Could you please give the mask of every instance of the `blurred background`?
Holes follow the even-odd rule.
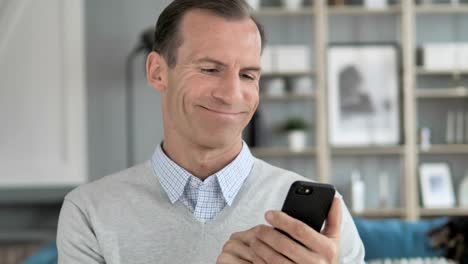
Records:
[[[251,123],[245,130],[244,138],[256,156],[276,165],[295,171],[313,180],[334,184],[343,196],[356,221],[370,219],[383,222],[390,219],[413,224],[450,217],[468,215],[468,29],[468,0],[316,0],[250,0],[256,16],[266,29],[268,42],[262,58],[261,104]],[[144,65],[156,19],[170,1],[78,0],[0,0],[0,195],[0,263],[18,263],[34,253],[43,252],[43,262],[36,256],[28,259],[26,263],[53,263],[54,244],[58,215],[64,196],[75,187],[148,160],[163,137],[159,94],[146,83]]]

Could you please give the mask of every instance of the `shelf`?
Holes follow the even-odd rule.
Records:
[[[387,208],[383,209],[378,208],[374,209],[367,209],[363,212],[358,213],[351,211],[351,213],[354,217],[371,218],[400,218],[404,216],[404,210],[401,208]]]
[[[424,4],[420,5],[415,6],[415,12],[419,14],[445,14],[468,13],[468,4],[448,5],[450,4]]]
[[[36,205],[53,205],[51,206],[60,205],[63,201],[63,200],[67,193],[68,193],[76,187],[69,186],[71,187],[65,187],[35,188],[16,188],[12,189],[8,188],[0,188],[0,206],[13,206]]]
[[[419,67],[416,69],[416,73],[419,75],[449,75],[453,76],[468,75],[468,70],[428,70],[421,67]]]
[[[333,147],[332,150],[332,155],[349,155],[347,156],[356,155],[361,155],[359,156],[366,155],[398,155],[403,154],[404,150],[405,149],[401,146],[369,146],[365,147]]]
[[[285,148],[278,148],[274,147],[276,148],[252,148],[252,152],[255,156],[264,158],[267,157],[308,157],[313,156],[317,153],[316,152],[315,148],[309,147],[307,148],[303,151],[297,152],[289,150],[291,149]]]
[[[421,216],[426,217],[446,216],[467,216],[468,214],[468,208],[445,208],[435,209],[421,208],[420,212]]]
[[[440,144],[442,145],[431,145],[431,148],[427,151],[423,151],[419,149],[418,148],[418,153],[421,154],[440,154],[444,155],[457,154],[468,154],[468,144],[450,144],[444,145]]]
[[[455,88],[420,88],[416,89],[415,94],[417,98],[425,99],[440,98],[464,98],[468,97],[468,88],[462,87],[457,87]]]
[[[0,242],[20,242],[43,241],[52,241],[56,239],[56,230],[0,230]]]
[[[267,77],[291,77],[310,76],[314,76],[315,74],[315,70],[310,70],[306,71],[294,71],[286,72],[288,71],[280,72],[262,72],[261,75],[262,78]]]
[[[368,8],[361,6],[330,6],[327,11],[331,14],[342,15],[367,15],[380,14],[378,15],[385,14],[396,14],[401,13],[401,6],[397,5],[393,5],[386,8]]]
[[[281,95],[275,96],[277,95],[272,95],[262,94],[261,97],[261,101],[263,102],[267,101],[268,102],[281,102],[300,101],[310,101],[316,98],[315,92],[311,94],[304,95],[296,94],[291,94]]]
[[[288,10],[282,7],[262,7],[258,10],[253,11],[254,16],[296,16],[300,15],[305,16],[310,16],[314,15],[314,10],[313,8],[309,6],[310,7],[305,7],[301,9],[297,10]]]

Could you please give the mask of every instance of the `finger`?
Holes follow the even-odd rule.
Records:
[[[330,210],[327,218],[325,227],[323,231],[323,234],[328,237],[334,239],[336,239],[340,237],[341,231],[342,213],[341,208],[341,199],[336,197],[335,197]]]
[[[255,234],[258,226],[257,226],[248,230],[240,232],[233,233],[230,238],[232,240],[237,240],[241,241],[245,244],[249,246],[251,245],[251,244],[255,239]]]
[[[241,241],[237,240],[229,240],[224,244],[223,249],[223,253],[225,252],[226,253],[242,260],[248,261],[252,262],[254,254],[253,253],[252,249]]]
[[[227,253],[222,253],[218,258],[216,262],[216,264],[250,264],[251,262],[239,259],[238,258]]]
[[[252,249],[253,249],[255,255],[261,258],[266,263],[276,263],[293,264],[293,262],[281,254],[265,243],[261,240],[257,239],[252,245]]]
[[[255,255],[252,263],[255,264],[267,264],[265,261],[258,256]]]
[[[311,251],[291,239],[277,230],[271,227],[267,226],[263,226],[259,228],[257,234],[257,238],[275,251],[288,258],[296,263],[302,263],[304,259],[311,259]]]
[[[280,211],[268,211],[265,217],[268,223],[269,223],[274,227],[282,230],[301,243],[306,247],[311,250],[315,252],[321,252],[328,251],[331,242],[323,235],[313,229],[306,224],[301,221],[291,217],[285,213]]]

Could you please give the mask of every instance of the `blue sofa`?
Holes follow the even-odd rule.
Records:
[[[56,244],[55,242],[51,242],[47,244],[34,254],[21,263],[22,264],[57,264],[58,260]]]
[[[427,236],[427,232],[432,229],[441,226],[447,222],[448,218],[443,217],[429,220],[421,220],[413,222],[404,221],[400,219],[384,219],[374,220],[358,218],[354,219],[357,228],[366,249],[366,261],[378,259],[383,259],[387,258],[392,259],[424,257],[439,257],[444,253],[440,250],[433,250],[429,244],[429,240]]]

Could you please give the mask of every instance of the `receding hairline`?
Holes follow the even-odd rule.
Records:
[[[182,17],[177,27],[176,34],[178,35],[175,37],[179,38],[179,48],[183,43],[183,29],[184,29],[183,25],[187,22],[187,18],[193,15],[207,15],[211,17],[230,22],[250,22],[253,30],[255,28],[256,33],[258,36],[260,41],[262,41],[261,33],[253,17],[248,15],[241,16],[235,17],[225,17],[220,15],[213,11],[205,9],[198,8],[194,8],[186,12]]]
[[[177,56],[178,50],[182,45],[184,41],[183,30],[183,26],[187,15],[192,13],[199,12],[218,17],[226,21],[235,21],[248,20],[253,21],[253,25],[256,26],[255,31],[260,37],[260,54],[266,45],[265,31],[263,26],[252,13],[251,7],[242,0],[174,0],[161,14],[158,19],[155,28],[155,40],[153,43],[153,50],[161,54],[167,60],[170,67],[174,67],[177,62]]]
[[[260,42],[263,42],[260,30],[253,17],[249,14],[229,17],[222,16],[214,11],[207,9],[198,8],[194,8],[184,13],[179,22],[177,26],[176,31],[178,42],[177,40],[178,45],[176,49],[180,48],[184,42],[183,33],[184,27],[183,27],[186,22],[187,18],[191,15],[196,15],[198,14],[203,15],[207,15],[211,17],[230,22],[240,22],[244,21],[246,22],[250,22],[253,29],[254,27],[257,35],[258,35]],[[260,43],[260,49],[262,49],[262,43]]]

